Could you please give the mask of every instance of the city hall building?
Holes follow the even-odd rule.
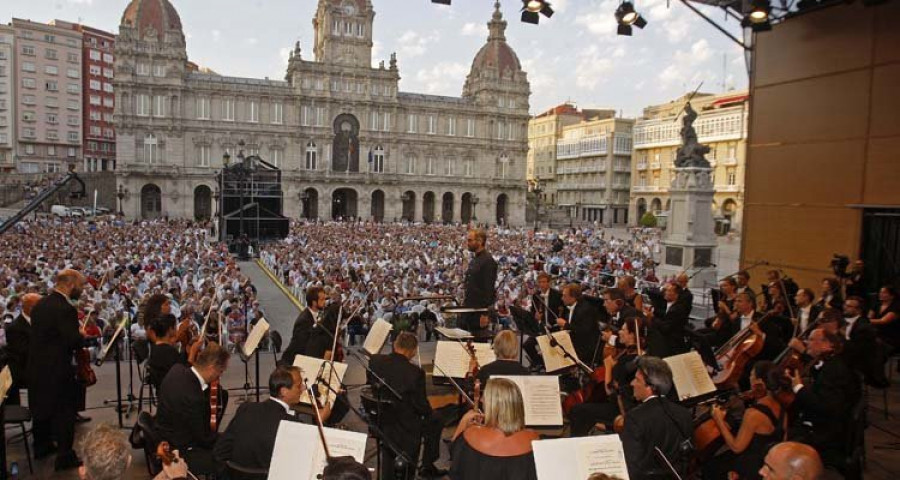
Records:
[[[354,217],[384,221],[469,222],[524,224],[529,84],[515,53],[505,40],[505,23],[497,2],[488,25],[488,40],[475,56],[459,98],[402,92],[398,88],[400,73],[395,55],[372,68],[374,12],[371,0],[319,0],[313,23],[315,42],[311,56],[297,43],[291,53],[285,81],[229,77],[202,70],[188,60],[183,29],[178,13],[169,0],[132,0],[125,10],[115,45],[115,114],[117,145],[117,191],[123,212],[130,218],[177,217],[208,218],[216,212],[216,175],[227,154],[233,163],[242,149],[244,155],[255,154],[282,170],[285,216],[326,219]]]

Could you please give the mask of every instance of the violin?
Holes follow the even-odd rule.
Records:
[[[83,347],[76,350],[74,355],[76,364],[76,377],[78,381],[88,387],[95,385],[97,382],[96,374],[91,366],[90,350]],[[80,330],[84,331],[85,324],[87,320],[93,312],[93,308],[91,308],[84,317],[85,319],[85,323],[80,323]]]
[[[155,454],[164,466],[169,466],[173,464],[177,464],[183,460],[172,449],[170,444],[166,441],[163,441],[158,444]],[[188,470],[186,470],[187,476],[194,480],[198,480],[197,477]]]

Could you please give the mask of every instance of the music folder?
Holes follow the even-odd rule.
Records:
[[[382,350],[387,339],[392,329],[392,324],[381,318],[379,318],[373,323],[365,340],[362,347],[362,352],[368,356],[376,355]]]
[[[451,378],[464,378],[469,369],[470,355],[467,346],[456,341],[438,341],[437,343],[434,361],[435,368],[432,374],[433,377],[445,377],[444,373]],[[475,350],[475,355],[479,365],[483,366],[496,360],[496,356],[489,343],[472,343]]]
[[[279,424],[267,480],[316,480],[323,473],[327,460],[316,426],[284,420]],[[324,436],[330,454],[334,457],[351,456],[360,463],[364,462],[367,434],[324,427]]]
[[[717,390],[703,361],[698,352],[693,351],[683,354],[667,357],[663,359],[671,368],[673,375],[673,382],[679,401],[687,400],[714,392]]]
[[[260,343],[263,337],[270,327],[269,323],[263,318],[261,318],[252,329],[245,342],[242,349],[246,357],[250,357],[254,354]]]
[[[568,479],[587,480],[593,473],[602,473],[625,480],[629,480],[628,472],[624,454],[624,449],[619,435],[613,434],[595,436],[541,440],[532,442],[534,456],[538,480],[553,480]]]

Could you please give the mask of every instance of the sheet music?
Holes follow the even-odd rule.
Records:
[[[558,426],[563,425],[563,414],[558,375],[537,375],[533,376],[492,376],[492,378],[503,378],[514,382],[518,387],[523,397],[525,413],[525,425],[530,426]]]
[[[279,425],[269,471],[268,480],[315,480],[323,471],[327,461],[316,426],[283,420]],[[351,456],[362,463],[364,459],[367,434],[324,427],[324,437],[332,456]]]
[[[716,387],[712,380],[704,363],[698,352],[692,351],[687,353],[664,358],[664,360],[670,367],[673,373],[673,381],[679,400],[684,400],[716,391]]]
[[[469,369],[470,356],[466,346],[456,341],[438,341],[434,360],[435,368],[433,372],[433,376],[438,377],[445,377],[440,369],[452,378],[464,378]],[[475,355],[479,365],[485,365],[496,360],[496,356],[492,349],[490,344],[484,343],[473,343],[475,351]]]
[[[449,339],[463,339],[461,340],[469,339],[474,337],[471,333],[465,330],[457,328],[440,327],[436,327],[435,330],[439,333],[445,337]]]
[[[348,367],[347,363],[333,362],[334,368],[334,375],[330,375],[332,363],[322,359],[301,355],[296,355],[293,365],[301,368],[304,381],[315,388],[319,388],[320,396],[327,394],[328,401],[333,405],[336,397],[334,391],[340,391],[341,387],[341,383]],[[322,378],[325,383],[331,378],[330,384],[332,391],[323,385],[314,385],[316,376],[322,369]],[[305,389],[299,402],[312,405],[308,393]]]
[[[0,404],[2,404],[5,400],[8,392],[12,385],[13,381],[10,370],[9,366],[5,366],[0,373]]]
[[[575,365],[574,361],[566,357],[560,347],[555,347],[550,345],[550,339],[548,335],[543,335],[536,338],[540,348],[547,372],[552,372]],[[574,357],[578,358],[577,354],[572,343],[569,331],[563,330],[557,332],[553,332],[552,335],[561,346]]]
[[[618,435],[603,435],[597,436],[543,440],[539,440],[532,443],[533,447],[538,480],[549,480],[568,479],[587,480],[593,473],[603,473],[620,478],[624,480],[629,480],[622,443]]]
[[[372,325],[362,347],[363,351],[371,355],[376,355],[381,351],[392,329],[392,325],[381,318],[378,318]]]
[[[243,349],[245,356],[249,357],[253,355],[258,347],[259,344],[263,337],[270,327],[269,323],[262,317],[253,328],[247,338],[244,344]]]

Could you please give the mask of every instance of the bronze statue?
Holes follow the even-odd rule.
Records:
[[[698,114],[692,107],[689,101],[685,105],[684,111],[683,126],[681,130],[682,146],[678,149],[675,161],[675,168],[693,167],[698,168],[710,168],[710,164],[705,158],[705,154],[710,153],[710,147],[699,143],[693,124],[697,118]]]

